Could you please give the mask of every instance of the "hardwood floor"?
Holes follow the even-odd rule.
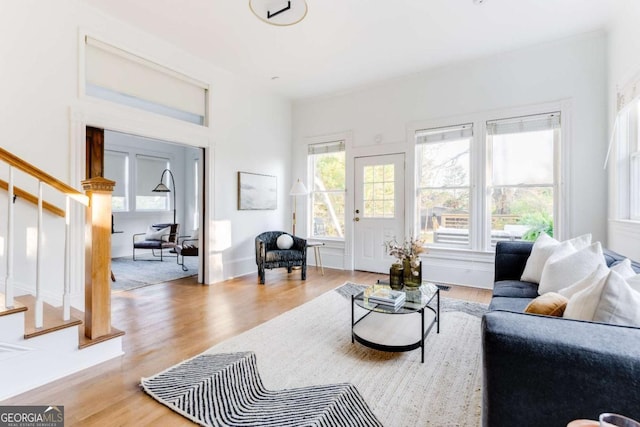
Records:
[[[370,283],[387,276],[363,272],[350,272],[325,268],[324,276],[310,266],[306,282],[301,282],[299,270],[287,275],[286,269],[266,270],[266,285],[258,285],[257,275],[253,274],[210,286],[199,285],[193,277],[123,292],[114,293],[112,299],[113,325],[127,333],[123,338],[124,355],[116,359],[86,370],[0,403],[4,405],[64,405],[66,426],[189,426],[193,424],[152,399],[138,388],[140,378],[152,375],[197,354],[222,341],[249,329],[310,300],[348,281],[359,283]],[[490,301],[491,294],[489,290],[455,286],[443,296],[485,303]]]

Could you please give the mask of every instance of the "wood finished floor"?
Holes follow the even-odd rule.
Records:
[[[138,384],[141,377],[149,376],[193,356],[226,339],[241,333],[314,298],[348,281],[359,283],[372,283],[385,276],[372,273],[325,269],[324,276],[310,266],[305,283],[299,280],[299,270],[287,275],[286,269],[267,270],[266,285],[258,285],[257,275],[250,275],[209,286],[198,285],[194,277],[112,294],[112,324],[127,333],[123,339],[124,355],[116,359],[67,377],[19,396],[0,402],[4,405],[65,405],[65,426],[189,426],[193,424],[152,399],[139,389]],[[490,301],[491,291],[473,288],[455,286],[443,296],[485,303]]]

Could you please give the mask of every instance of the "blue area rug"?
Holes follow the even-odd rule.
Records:
[[[112,292],[129,290],[191,276],[198,274],[198,257],[184,257],[184,263],[188,270],[184,272],[180,265],[176,264],[176,257],[167,257],[162,261],[157,261],[149,256],[136,257],[136,262],[130,257],[112,258],[111,270],[117,281],[111,283]]]

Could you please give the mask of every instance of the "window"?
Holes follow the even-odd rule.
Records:
[[[491,120],[479,115],[468,124],[423,129],[415,131],[416,153],[416,223],[422,239],[436,247],[463,248],[482,251],[491,250],[499,240],[533,240],[542,232],[553,235],[558,215],[561,211],[559,190],[560,162],[561,115],[558,111],[517,117]]]
[[[311,226],[311,237],[344,238],[345,222],[345,169],[345,152],[344,141],[308,145],[309,168],[311,176],[310,180]]]
[[[85,91],[87,95],[139,109],[200,125],[205,125],[207,121],[207,113],[206,109],[208,85],[158,64],[93,38],[85,36]]]
[[[363,189],[363,217],[368,218],[393,218],[395,215],[395,164],[389,164],[364,166]]]
[[[420,238],[428,243],[444,244],[469,247],[470,209],[470,152],[473,133],[473,124],[466,124],[457,126],[424,130],[416,133],[416,158],[418,163],[417,190],[417,203],[420,222]]]
[[[640,131],[640,99],[635,99],[621,109],[616,120],[616,140],[618,161],[616,165],[618,186],[617,215],[618,219],[626,219],[640,221],[640,143],[639,139]]]
[[[512,119],[496,120],[487,122],[487,133],[489,181],[488,185],[490,220],[489,227],[492,247],[499,240],[516,240],[533,233],[532,237],[537,237],[537,232],[542,231],[553,234],[556,177],[555,170],[555,148],[559,142],[560,134],[560,113],[551,113]]]
[[[115,181],[115,186],[112,195],[112,212],[123,212],[129,210],[128,197],[128,188],[129,182],[128,178],[129,158],[127,153],[109,150],[104,150],[104,174],[105,178]]]
[[[170,206],[169,195],[172,193],[155,193],[152,191],[158,184],[164,169],[169,169],[170,165],[169,159],[165,158],[137,155],[136,158],[136,211],[155,210],[169,210]],[[165,174],[165,184],[171,191],[175,191],[173,184],[169,182],[169,174]]]

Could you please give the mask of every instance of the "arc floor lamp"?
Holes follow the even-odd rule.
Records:
[[[172,173],[169,169],[164,169],[161,175],[160,182],[151,192],[167,193],[172,191],[165,185],[163,181],[165,173],[168,172],[170,177],[173,188],[173,224],[176,224],[176,189],[174,177]]]

